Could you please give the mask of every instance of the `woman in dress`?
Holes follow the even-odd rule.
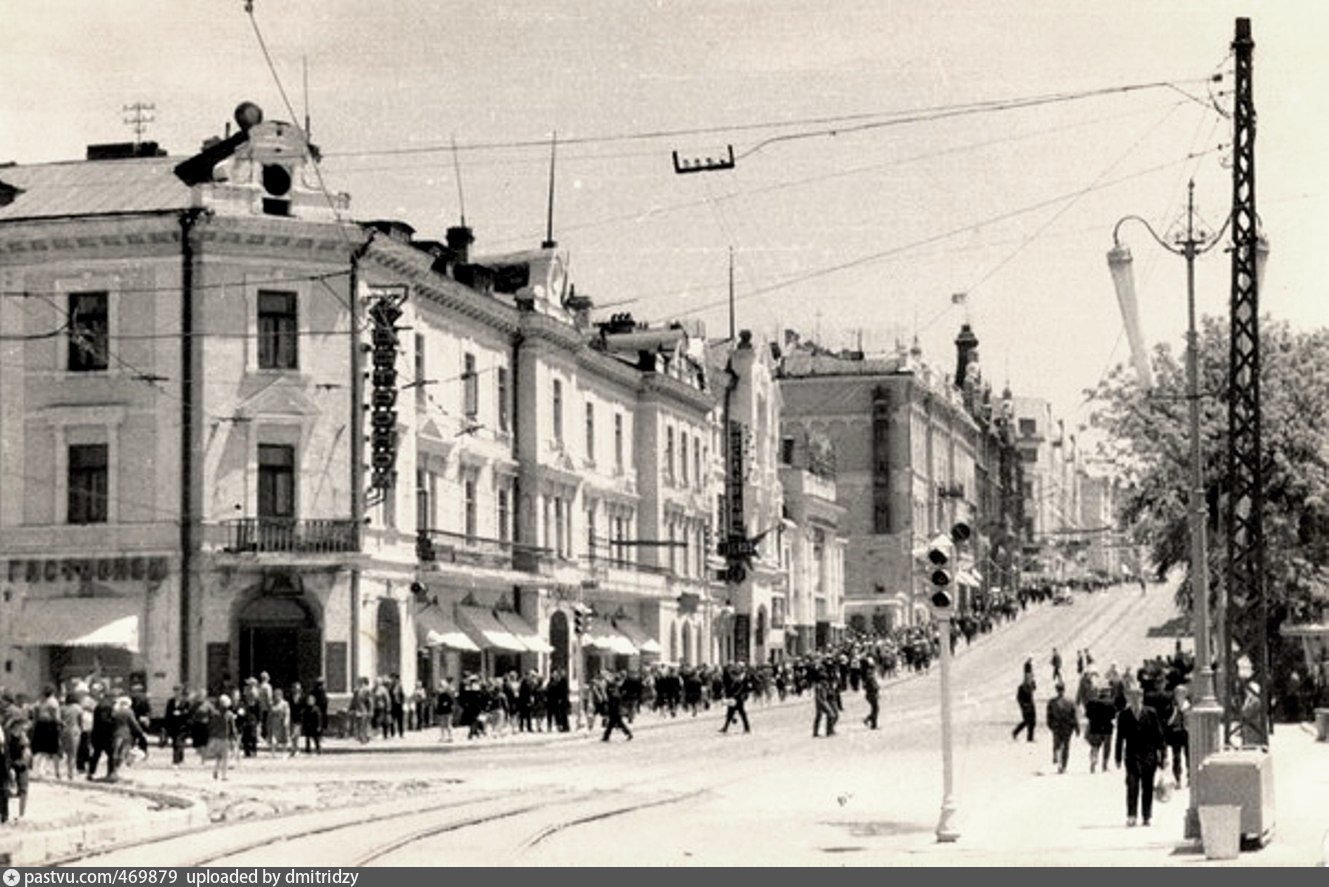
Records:
[[[289,704],[280,688],[273,688],[272,693],[272,703],[267,712],[267,721],[266,728],[269,750],[274,756],[278,750],[286,752],[290,741],[291,713]]]
[[[450,681],[445,677],[440,681],[435,708],[435,712],[440,730],[440,741],[452,742],[452,723],[456,700]]]
[[[54,685],[48,685],[44,688],[42,697],[33,707],[32,739],[33,773],[38,776],[45,776],[50,769],[57,778],[61,753],[60,738],[60,705]]]
[[[60,711],[60,750],[66,764],[67,776],[72,780],[77,769],[78,755],[84,730],[85,708],[77,694],[70,693]],[[55,777],[59,778],[59,759],[57,759]]]
[[[214,761],[213,779],[227,780],[227,772],[233,744],[236,738],[235,714],[231,709],[231,699],[224,694],[218,698],[216,705],[206,701],[201,708],[207,712],[208,720],[208,739],[202,755],[204,761],[210,760]]]

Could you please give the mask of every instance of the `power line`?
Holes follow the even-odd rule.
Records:
[[[827,126],[831,124],[852,124],[848,127],[823,128],[773,137],[748,150],[748,154],[774,141],[841,133],[981,113],[995,112],[1152,89],[1176,89],[1178,83],[1191,84],[1207,82],[1208,77],[1175,81],[1152,81],[1078,91],[919,108],[872,111],[849,114],[697,127],[638,131],[560,139],[562,145],[602,144],[789,128],[795,126]],[[467,144],[438,143],[420,146],[329,152],[328,157],[392,156],[459,151],[488,151],[547,147],[549,139],[543,137],[508,141],[479,142]],[[853,126],[858,121],[874,121]]]
[[[957,227],[907,243],[793,276],[739,295],[735,299],[745,299],[767,294],[835,273],[864,265],[971,231],[976,228],[1007,220],[1063,201],[1081,192],[1076,191],[1066,193]],[[1171,161],[1100,183],[1090,190],[1099,190],[1151,174],[1190,160],[1196,155],[1192,153],[1178,160]],[[696,306],[676,316],[681,318],[728,304],[727,299]],[[639,297],[620,301],[616,305],[633,304],[648,297]],[[1220,150],[1219,146],[1203,153],[1210,153]]]

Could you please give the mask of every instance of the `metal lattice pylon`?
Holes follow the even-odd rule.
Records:
[[[1255,116],[1252,87],[1253,42],[1249,18],[1238,18],[1232,48],[1235,55],[1232,236],[1231,265],[1229,402],[1228,505],[1226,675],[1227,741],[1251,745],[1267,745],[1270,727],[1269,696],[1271,688],[1267,635],[1269,623],[1263,524],[1263,478],[1260,397],[1259,309],[1256,258],[1258,234],[1255,201]]]

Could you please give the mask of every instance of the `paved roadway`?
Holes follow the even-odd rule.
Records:
[[[1077,594],[1073,607],[1039,607],[960,654],[954,665],[959,843],[939,845],[933,835],[941,798],[937,681],[935,673],[889,686],[884,694],[881,731],[868,731],[861,722],[867,708],[858,694],[848,694],[838,736],[811,739],[812,701],[751,709],[753,734],[718,734],[718,711],[661,725],[647,712],[632,743],[617,734],[609,745],[589,736],[538,745],[498,744],[446,754],[418,751],[248,763],[229,788],[259,794],[322,782],[335,793],[338,779],[358,779],[356,805],[332,810],[315,802],[293,817],[230,823],[204,833],[88,859],[87,864],[344,865],[776,865],[1159,864],[1196,861],[1178,853],[1186,792],[1156,810],[1153,828],[1125,829],[1122,774],[1088,774],[1086,746],[1074,745],[1071,772],[1059,776],[1051,765],[1049,737],[1040,725],[1034,744],[1010,739],[1017,716],[1014,694],[1024,658],[1033,656],[1039,683],[1040,723],[1052,676],[1047,661],[1053,644],[1060,647],[1072,687],[1076,648],[1090,647],[1098,664],[1137,667],[1143,657],[1172,651],[1174,638],[1149,634],[1172,618],[1171,587],[1152,586],[1147,597],[1126,586],[1091,595]],[[419,784],[413,797],[400,787]]]

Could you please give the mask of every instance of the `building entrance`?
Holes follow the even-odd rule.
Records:
[[[321,650],[322,646],[321,629],[313,609],[300,596],[260,596],[247,603],[238,615],[238,679],[242,682],[246,678],[268,672],[273,686],[285,690],[297,681],[309,688],[322,673]]]

